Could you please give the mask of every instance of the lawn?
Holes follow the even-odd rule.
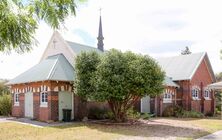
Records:
[[[146,139],[190,139],[197,138],[201,136],[209,134],[218,130],[222,130],[222,121],[217,119],[187,119],[165,118],[157,118],[146,121],[142,124],[124,126],[108,125],[91,124],[87,123],[86,124],[82,123],[74,123],[71,125],[53,127],[49,127],[39,128],[27,125],[17,123],[13,122],[4,122],[0,123],[0,140],[101,140],[122,139],[126,140],[131,139],[141,140]]]

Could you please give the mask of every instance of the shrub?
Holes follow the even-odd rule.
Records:
[[[141,113],[140,118],[143,119],[147,120],[151,118],[152,116],[153,118],[153,114],[145,113]]]
[[[163,116],[166,117],[170,117],[175,115],[175,107],[173,106],[169,106],[165,108],[163,112]]]
[[[0,115],[2,115],[7,116],[11,114],[11,95],[2,94],[4,95],[0,96]]]
[[[99,119],[97,120],[104,119],[113,119],[113,113],[110,111],[104,108],[105,109],[98,108],[94,107],[96,108],[91,108],[89,109],[88,118],[91,119]]]
[[[175,105],[177,106],[170,106],[166,107],[166,108],[163,113],[163,116],[167,117],[171,117],[175,116],[173,117],[189,118],[200,118],[204,117],[204,114],[201,113],[193,110],[189,111],[184,110],[182,107]]]
[[[204,115],[210,117],[214,116],[214,113],[212,112],[208,112]]]
[[[201,113],[193,110],[189,111],[184,110],[182,116],[182,117],[187,118],[202,118],[205,116]]]
[[[127,118],[132,119],[136,119],[140,118],[140,113],[137,111],[132,107],[129,109],[128,108],[126,115],[127,113]]]

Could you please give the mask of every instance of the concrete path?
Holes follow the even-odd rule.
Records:
[[[196,139],[197,140],[222,140],[222,131],[218,131],[214,133],[200,138]]]
[[[42,128],[44,127],[57,126],[70,125],[75,123],[73,122],[54,122],[50,123],[42,122],[34,120],[33,120],[26,118],[22,118],[6,117],[0,117],[0,123],[9,122],[14,122],[18,123],[32,126]]]

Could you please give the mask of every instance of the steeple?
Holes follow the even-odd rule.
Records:
[[[97,39],[98,40],[97,47],[99,50],[104,51],[104,46],[103,48],[104,44],[103,41],[104,39],[102,31],[102,27],[101,14],[101,8],[100,10],[100,16],[99,27],[99,31]]]

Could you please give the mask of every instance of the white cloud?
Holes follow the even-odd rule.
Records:
[[[216,72],[222,71],[222,63],[219,52],[222,47],[221,39],[222,41],[222,20],[221,16],[222,10],[221,6],[222,2],[219,0],[209,1],[211,0],[166,0],[142,0],[138,1],[134,0],[89,0],[86,4],[79,6],[76,17],[70,17],[66,20],[65,25],[66,29],[61,29],[62,34],[66,39],[85,44],[84,39],[74,33],[75,30],[80,29],[86,32],[90,36],[96,38],[98,34],[99,12],[99,8],[102,7],[102,17],[105,49],[116,48],[124,51],[129,50],[139,53],[148,54],[154,57],[165,56],[179,55],[181,49],[188,45],[192,42],[190,48],[192,52],[200,52],[207,51],[214,70]],[[38,31],[36,37],[40,42],[39,47],[35,48],[31,53],[20,55],[13,53],[10,55],[6,55],[0,54],[0,77],[5,78],[12,78],[36,64],[40,59],[41,55],[45,48],[53,31],[45,24],[41,23]],[[92,45],[96,47],[96,41],[94,41]],[[178,44],[178,48],[175,48],[175,44]]]

